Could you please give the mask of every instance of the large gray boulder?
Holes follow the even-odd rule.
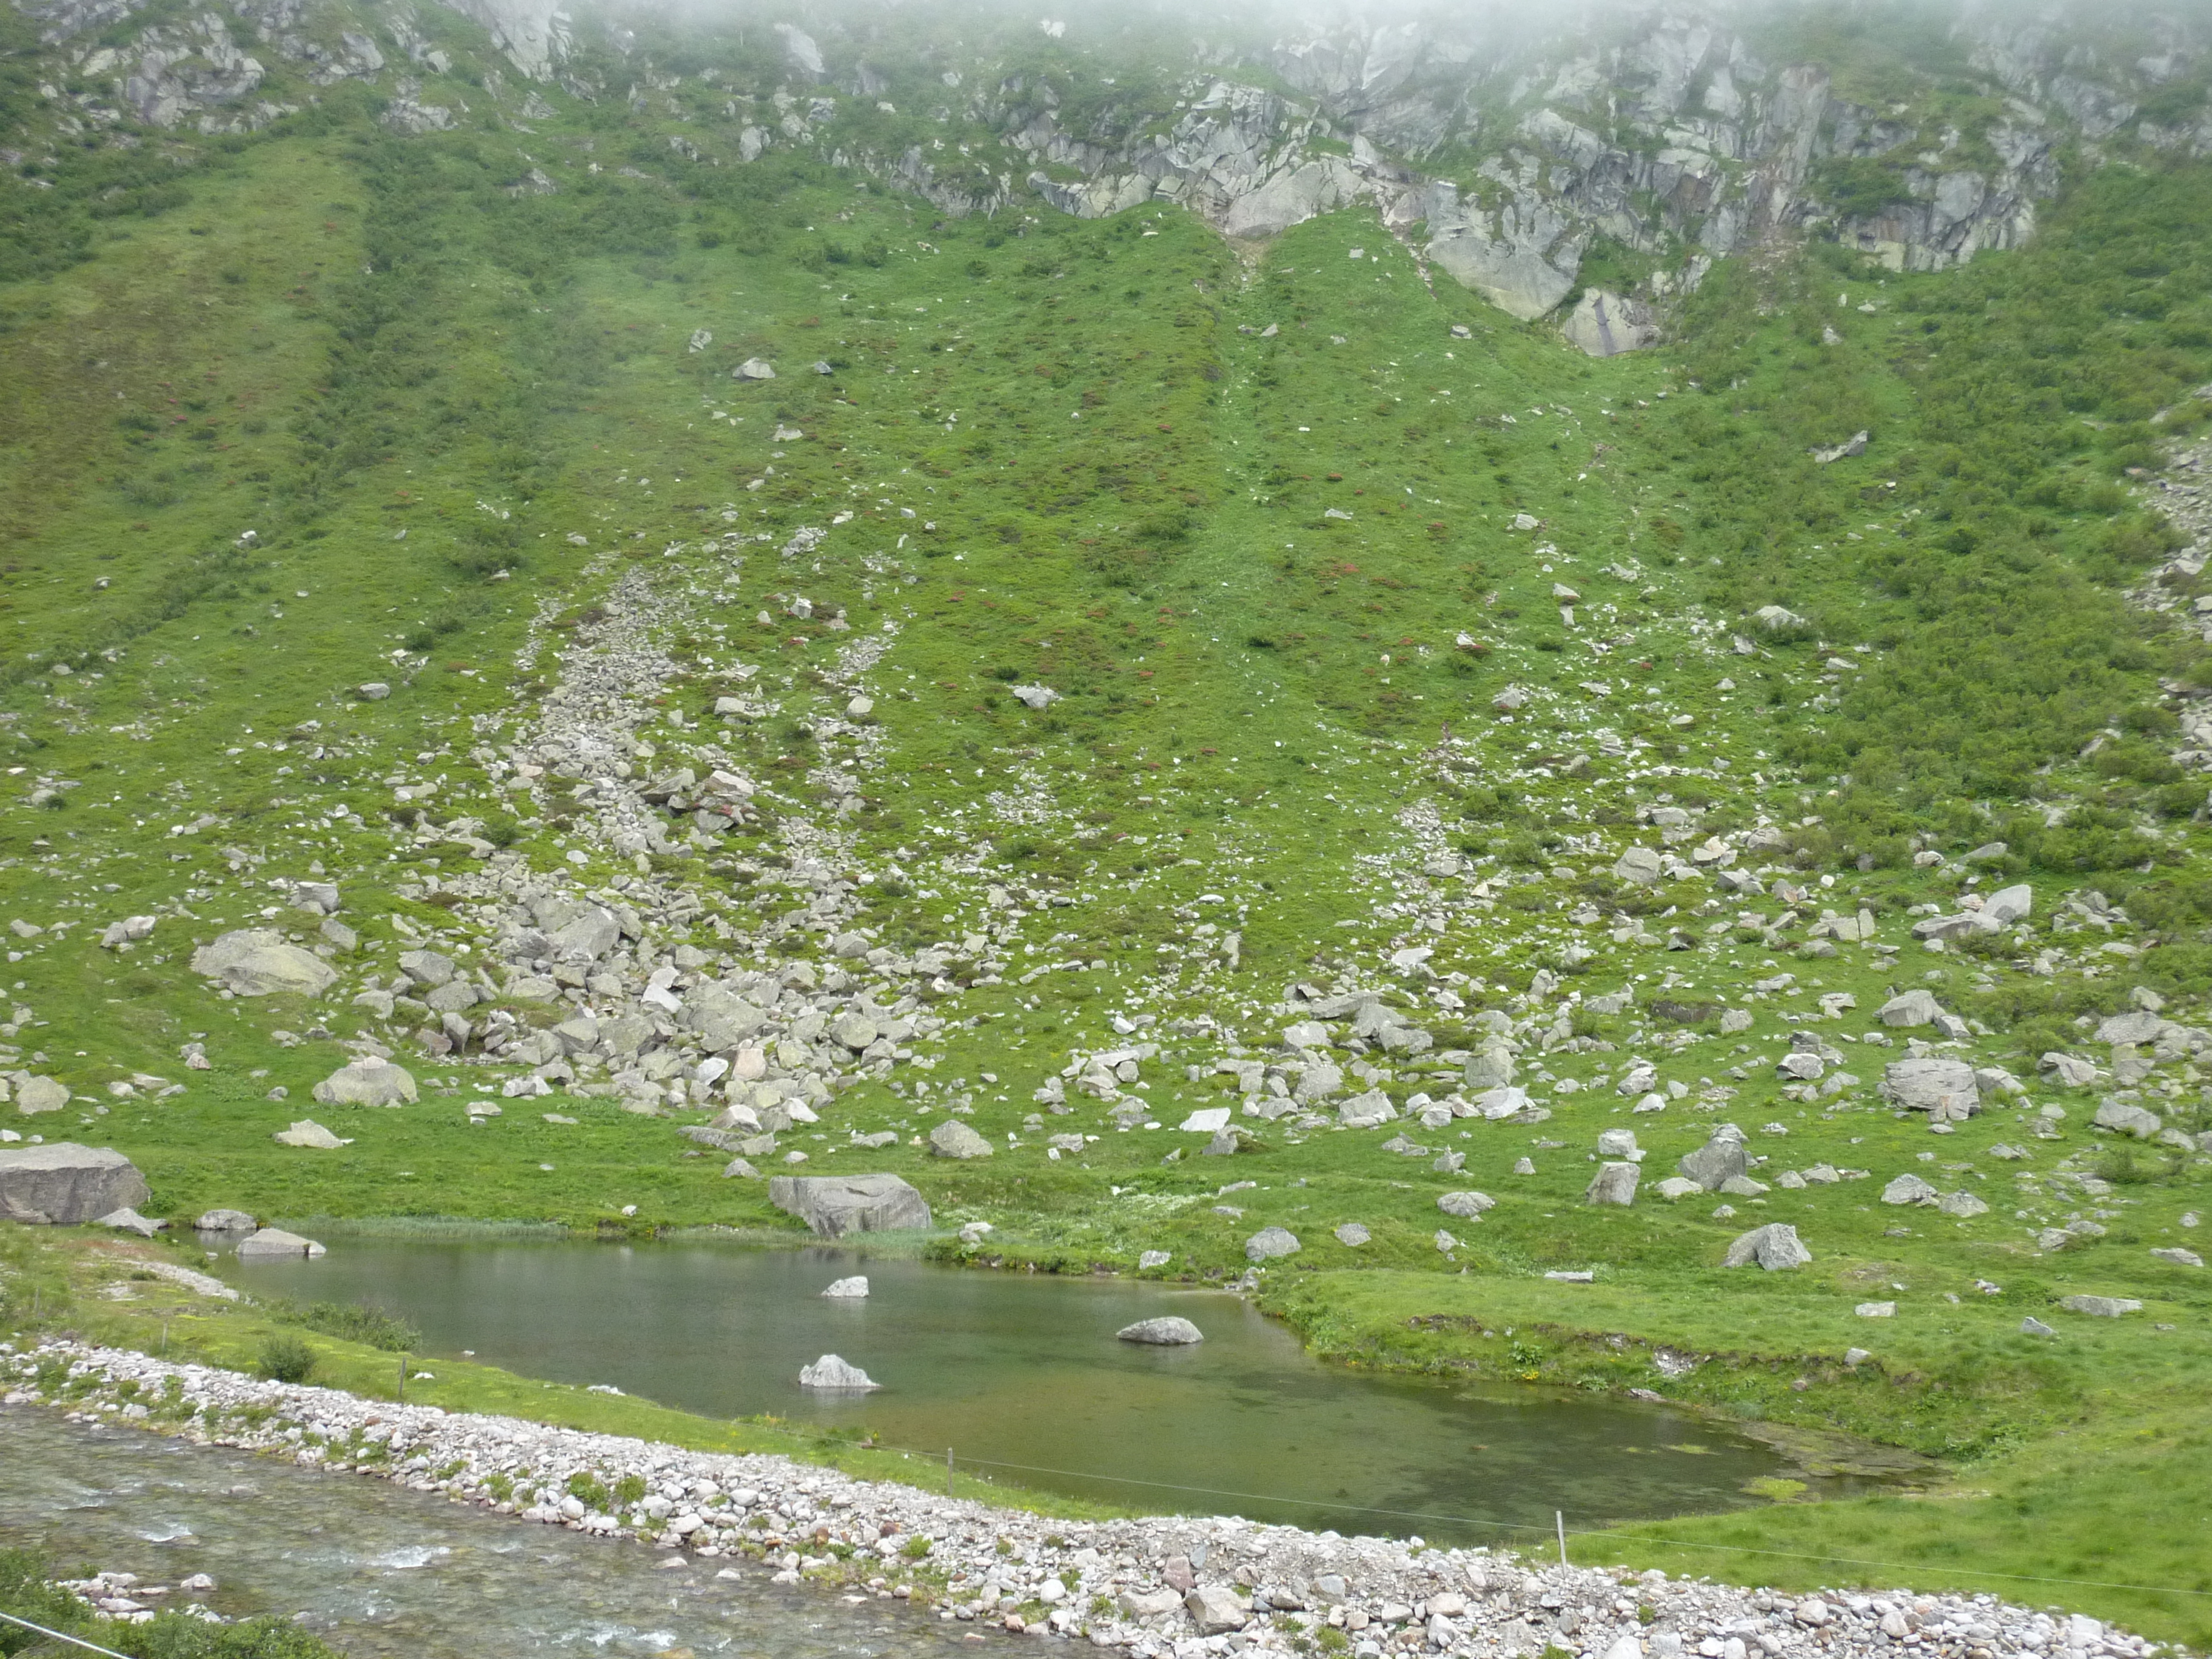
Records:
[[[190,964],[193,972],[213,980],[240,996],[258,996],[287,994],[315,997],[326,989],[338,978],[335,970],[312,952],[287,942],[283,934],[270,929],[251,929],[229,932],[195,951]]]
[[[1891,999],[1879,1010],[1879,1017],[1884,1024],[1894,1028],[1911,1028],[1930,1024],[1945,1012],[1936,997],[1926,989],[1916,988]]]
[[[325,1247],[319,1243],[281,1229],[264,1227],[240,1242],[235,1252],[240,1260],[267,1259],[318,1258],[326,1254]]]
[[[991,1157],[994,1151],[988,1141],[967,1124],[950,1119],[932,1129],[928,1138],[933,1154],[940,1158],[963,1160]]]
[[[1692,1181],[1705,1191],[1718,1191],[1729,1178],[1743,1176],[1747,1171],[1747,1158],[1741,1139],[1717,1133],[1704,1146],[1677,1161],[1680,1176]]]
[[[815,1362],[803,1367],[799,1378],[801,1386],[817,1389],[848,1392],[872,1391],[882,1388],[862,1370],[833,1353],[823,1355]]]
[[[415,1102],[418,1097],[416,1083],[408,1070],[375,1054],[364,1054],[347,1064],[313,1087],[313,1097],[318,1103],[390,1108]]]
[[[1809,1263],[1813,1255],[1799,1239],[1794,1225],[1776,1223],[1765,1225],[1739,1236],[1730,1246],[1723,1260],[1723,1267],[1733,1268],[1754,1263],[1768,1272],[1792,1269]]]
[[[150,1191],[142,1175],[125,1155],[111,1148],[92,1148],[69,1141],[49,1145],[0,1149],[0,1218],[33,1224],[76,1225],[147,1201]]]
[[[2165,1126],[2158,1115],[2141,1106],[2107,1099],[2100,1104],[2093,1120],[2094,1127],[2130,1134],[2138,1139],[2148,1139],[2159,1134]]]
[[[59,1110],[67,1106],[70,1097],[69,1088],[55,1079],[26,1073],[19,1075],[15,1084],[14,1098],[19,1113],[28,1115]]]
[[[1473,1190],[1462,1190],[1443,1194],[1437,1200],[1437,1208],[1445,1214],[1464,1219],[1478,1219],[1484,1211],[1494,1206],[1495,1200],[1486,1194]]]
[[[1626,1206],[1633,1204],[1640,1176],[1639,1165],[1626,1162],[1607,1162],[1602,1164],[1585,1193],[1585,1204]]]
[[[1245,1243],[1245,1253],[1249,1261],[1256,1263],[1295,1254],[1302,1249],[1301,1242],[1287,1230],[1279,1226],[1269,1226],[1250,1237]]]
[[[886,1172],[847,1176],[775,1176],[770,1179],[769,1194],[771,1204],[805,1222],[815,1234],[833,1238],[849,1233],[928,1229],[933,1221],[924,1196],[902,1178]]]
[[[1116,1334],[1118,1340],[1133,1343],[1158,1346],[1183,1346],[1197,1344],[1204,1340],[1200,1329],[1189,1321],[1177,1316],[1161,1316],[1139,1322],[1121,1328]]]
[[[1938,1189],[1917,1175],[1907,1173],[1895,1177],[1886,1185],[1880,1196],[1883,1204],[1896,1206],[1935,1204],[1940,1200],[1941,1194]]]
[[[1880,1093],[1893,1104],[1911,1109],[1929,1112],[1937,1121],[1966,1118],[1979,1111],[1981,1103],[1973,1067],[1966,1060],[1934,1055],[1910,1058],[1888,1064]]]

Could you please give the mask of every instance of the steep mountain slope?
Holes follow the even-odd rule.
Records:
[[[1346,1352],[1674,1395],[1962,1459],[1983,1498],[1856,1510],[1887,1556],[1955,1581],[1981,1571],[2186,1588],[2202,1569],[2142,1506],[2147,1458],[2201,1457],[2203,1081],[2208,951],[2198,387],[2212,377],[2212,178],[2200,164],[2202,27],[1729,11],[1469,38],[1440,24],[1271,34],[901,13],[714,22],[483,11],[142,9],[11,14],[2,287],[6,653],[11,1133],[112,1141],[149,1170],[160,1211],[550,1217],[579,1225],[781,1224],[763,1176],[884,1168],[910,1176],[980,1258],[1227,1277],[1292,1234],[1261,1291]],[[1742,1232],[1794,1225],[1814,1260],[1787,1273],[1719,1265]],[[1774,1547],[1844,1550],[1827,1511],[1761,1516]],[[2144,1629],[2197,1632],[2185,1599],[2105,1592]],[[2107,1327],[2065,1304],[2085,1294],[2146,1304]],[[2048,1447],[2064,1431],[2081,1467],[2052,1498]]]

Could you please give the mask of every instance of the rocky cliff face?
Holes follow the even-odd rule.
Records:
[[[771,39],[780,85],[729,99],[723,72],[668,73],[619,15],[572,20],[545,0],[448,0],[514,71],[586,99],[621,95],[607,62],[690,125],[671,146],[700,163],[743,165],[782,146],[860,166],[954,212],[999,212],[1025,200],[1091,218],[1158,201],[1200,212],[1231,237],[1265,238],[1316,214],[1363,203],[1435,267],[1522,319],[1551,313],[1576,294],[1594,246],[1637,292],[1607,301],[1659,306],[1723,258],[1782,233],[1828,234],[1901,270],[1936,270],[2027,238],[2069,148],[2092,163],[2117,144],[2205,151],[2212,136],[2201,101],[2180,95],[2204,61],[2202,30],[2178,22],[2143,25],[2124,41],[2084,11],[2051,10],[2028,22],[1970,4],[1923,17],[1910,51],[1884,46],[1894,18],[1790,5],[1683,4],[1577,11],[1540,27],[1462,16],[1344,25],[1242,43],[1195,42],[1163,93],[1075,97],[1077,85],[1160,84],[1163,65],[1103,29],[1090,41],[1053,21],[1032,36],[951,24],[923,52],[939,139],[889,150],[868,140],[865,118],[917,65],[896,62],[873,21],[859,13],[740,27],[738,38]],[[261,95],[271,64],[313,86],[349,77],[391,81],[390,124],[411,132],[451,125],[450,107],[424,101],[418,75],[451,67],[408,0],[374,9],[333,0],[244,0],[178,21],[151,21],[123,46],[133,0],[16,0],[40,27],[57,82],[96,91],[45,89],[64,126],[251,128],[293,106]],[[1629,328],[1583,326],[1576,338],[1649,343],[1648,316]],[[732,41],[702,23],[690,55],[710,60]],[[503,120],[554,113],[535,91],[529,110],[500,99]]]

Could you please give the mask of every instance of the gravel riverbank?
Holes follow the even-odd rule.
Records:
[[[1546,1566],[1507,1553],[1258,1525],[1231,1517],[1159,1517],[1091,1523],[1056,1521],[765,1455],[719,1455],[494,1417],[372,1401],[112,1349],[57,1343],[21,1352],[0,1344],[0,1390],[8,1404],[46,1404],[82,1416],[278,1455],[332,1473],[373,1475],[540,1523],[687,1552],[696,1559],[745,1558],[773,1567],[778,1581],[923,1604],[942,1619],[1079,1641],[1149,1659],[1333,1651],[1371,1659],[1389,1654],[1540,1655],[1553,1648],[1577,1659],[2142,1659],[2162,1648],[2081,1617],[2033,1611],[1984,1596],[1840,1594],[1802,1597],[1648,1573]]]

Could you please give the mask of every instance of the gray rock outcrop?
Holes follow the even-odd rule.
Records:
[[[1806,1265],[1813,1260],[1812,1253],[1800,1242],[1794,1225],[1776,1223],[1767,1224],[1742,1234],[1729,1245],[1722,1266],[1732,1268],[1754,1263],[1768,1272],[1789,1270]]]
[[[1602,1164],[1585,1192],[1584,1201],[1587,1205],[1629,1206],[1633,1204],[1640,1178],[1640,1166],[1628,1162],[1607,1162]]]
[[[964,1122],[950,1119],[933,1127],[927,1138],[935,1157],[957,1160],[965,1160],[991,1157],[994,1152],[988,1141]]]
[[[1258,1263],[1297,1253],[1303,1247],[1295,1235],[1282,1227],[1271,1225],[1251,1236],[1245,1243],[1245,1253],[1249,1261]]]
[[[191,964],[192,972],[213,980],[238,995],[255,997],[275,994],[319,995],[337,980],[337,972],[313,953],[288,942],[281,933],[270,929],[247,929],[227,933],[194,952]]]
[[[930,1209],[922,1194],[901,1177],[885,1172],[850,1176],[774,1176],[769,1181],[769,1197],[773,1206],[803,1220],[817,1235],[836,1238],[850,1233],[925,1230],[933,1224]]]
[[[150,1190],[140,1172],[126,1156],[111,1148],[93,1148],[69,1141],[40,1146],[0,1147],[0,1218],[33,1224],[76,1225],[147,1201]]]
[[[319,1104],[373,1107],[392,1107],[416,1102],[419,1094],[414,1077],[404,1068],[375,1054],[364,1054],[351,1061],[314,1085],[312,1097]]]
[[[1705,1191],[1718,1191],[1729,1178],[1744,1176],[1747,1170],[1747,1158],[1741,1136],[1724,1132],[1717,1132],[1704,1146],[1677,1161],[1680,1176],[1694,1182]]]
[[[1981,1110],[1981,1103],[1973,1066],[1966,1060],[1935,1055],[1909,1058],[1887,1065],[1880,1092],[1886,1100],[1908,1109],[1929,1112],[1937,1121],[1962,1120]]]

